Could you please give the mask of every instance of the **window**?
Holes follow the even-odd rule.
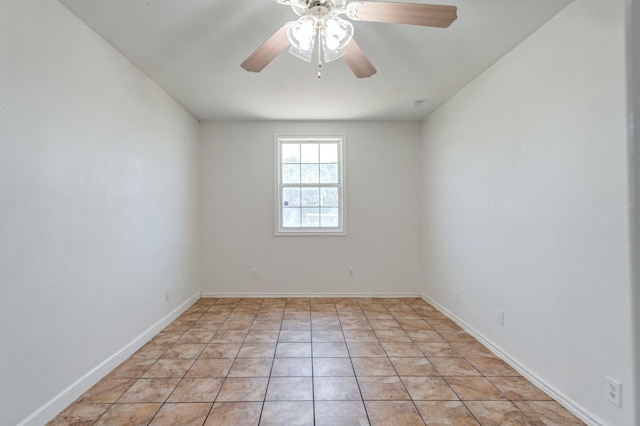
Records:
[[[346,230],[344,224],[345,211],[344,204],[344,167],[343,154],[344,144],[342,136],[320,137],[300,137],[276,136],[277,166],[276,235],[312,235],[325,234],[344,235]]]

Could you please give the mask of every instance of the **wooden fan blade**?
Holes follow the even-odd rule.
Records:
[[[373,22],[394,23],[447,28],[457,19],[457,7],[453,6],[406,3],[378,2],[372,2],[365,1],[350,3],[347,8],[350,17],[354,19]]]
[[[285,25],[276,32],[251,54],[241,65],[241,67],[248,71],[258,73],[264,68],[289,46],[289,42],[287,36],[287,25]]]
[[[350,43],[346,46],[347,52],[342,57],[343,61],[348,65],[357,78],[367,78],[378,72],[366,56],[362,51],[357,43],[352,39]]]

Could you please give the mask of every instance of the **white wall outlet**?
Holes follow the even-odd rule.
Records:
[[[607,376],[606,378],[606,392],[605,399],[617,407],[621,408],[621,383]]]
[[[459,304],[460,300],[460,296],[458,291],[454,291],[454,302],[456,305]]]
[[[503,326],[504,326],[504,310],[498,309],[497,314],[497,321],[498,325]]]
[[[352,278],[355,277],[355,268],[353,267],[349,267],[348,270],[348,277]]]
[[[251,278],[255,279],[259,278],[259,268],[255,267],[254,266],[251,270]]]
[[[165,297],[166,301],[169,301],[171,297],[171,290],[168,288],[167,287]]]

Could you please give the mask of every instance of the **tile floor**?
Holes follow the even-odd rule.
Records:
[[[50,425],[90,424],[101,425],[369,425],[579,425],[583,423],[516,372],[429,304],[419,299],[321,298],[274,299],[201,299],[141,349],[51,421]]]

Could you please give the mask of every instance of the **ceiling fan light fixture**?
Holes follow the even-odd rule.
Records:
[[[317,25],[315,19],[311,16],[303,16],[287,27],[287,36],[291,47],[289,50],[293,55],[310,63],[315,45],[316,31]]]

